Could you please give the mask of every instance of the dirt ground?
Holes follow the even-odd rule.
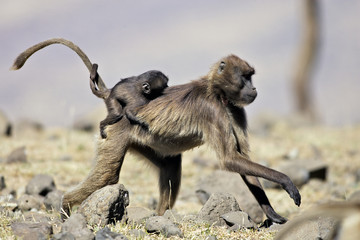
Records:
[[[258,131],[250,131],[251,158],[256,162],[272,166],[283,160],[285,156],[295,152],[297,161],[312,159],[318,159],[324,161],[328,166],[328,174],[327,181],[323,183],[311,182],[300,188],[302,203],[300,207],[295,206],[285,191],[276,189],[265,189],[275,210],[280,214],[290,219],[302,212],[319,203],[331,200],[344,200],[353,192],[360,189],[360,126],[332,127],[317,125],[301,125],[296,126],[286,122],[280,122],[272,125],[270,129]],[[5,177],[7,189],[3,191],[16,190],[18,198],[24,193],[26,185],[32,177],[38,174],[48,174],[54,177],[57,189],[64,191],[77,184],[86,177],[94,163],[93,158],[96,151],[95,140],[95,133],[90,133],[61,128],[50,128],[39,132],[33,131],[18,133],[13,138],[0,138],[0,158],[4,159],[17,147],[26,146],[27,162],[10,164],[0,163],[0,174]],[[217,162],[213,152],[204,146],[187,152],[183,156],[183,165],[182,184],[179,196],[174,208],[179,213],[185,215],[198,213],[202,206],[195,195],[196,183],[201,175],[208,174],[215,170]],[[148,207],[150,202],[158,198],[156,172],[144,161],[135,156],[127,155],[120,176],[120,180],[130,192],[130,206],[139,206]],[[262,231],[242,230],[230,232],[223,228],[208,226],[196,227],[184,224],[181,228],[184,233],[186,239],[202,236],[215,235],[219,239],[272,239],[275,234]],[[9,225],[16,218],[4,216],[1,212],[0,219],[0,239],[14,239]],[[122,225],[116,225],[111,228],[126,235],[127,227]],[[199,165],[192,160],[196,158],[206,159],[208,166]],[[161,239],[165,237],[151,235],[143,239]],[[91,226],[95,231],[97,227]]]

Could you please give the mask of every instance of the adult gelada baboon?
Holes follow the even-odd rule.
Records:
[[[251,77],[254,73],[254,69],[241,59],[233,54],[224,58],[214,65],[208,75],[184,85],[172,86],[165,89],[162,95],[139,108],[137,117],[148,124],[148,129],[136,124],[131,124],[127,118],[123,118],[115,124],[108,126],[106,140],[99,141],[96,158],[96,164],[85,180],[72,190],[66,192],[63,198],[63,207],[67,213],[73,205],[79,204],[95,191],[107,185],[117,183],[126,151],[131,150],[145,157],[158,168],[160,197],[157,209],[157,213],[161,215],[174,205],[180,187],[181,175],[181,156],[182,152],[203,144],[208,144],[215,152],[223,168],[240,174],[269,219],[278,223],[284,223],[286,219],[277,214],[272,207],[257,177],[261,177],[280,184],[289,194],[294,201],[296,205],[300,205],[301,197],[293,182],[284,174],[258,164],[251,161],[248,155],[249,147],[247,140],[247,123],[244,107],[255,100],[257,93],[253,86]]]
[[[125,154],[129,150],[144,156],[158,168],[160,197],[157,209],[158,214],[162,214],[174,205],[180,187],[181,175],[181,152],[185,151],[203,144],[209,145],[215,152],[223,168],[227,170],[239,173],[255,197],[269,219],[278,223],[284,223],[286,219],[277,214],[272,207],[257,177],[261,177],[280,184],[289,194],[294,201],[296,205],[300,205],[301,197],[297,189],[287,175],[258,164],[251,161],[248,155],[249,147],[247,140],[247,123],[244,107],[252,102],[256,97],[257,93],[252,84],[251,78],[254,73],[254,69],[241,59],[234,55],[230,55],[217,62],[206,76],[187,84],[169,87],[164,90],[163,95],[142,106],[137,113],[137,117],[148,124],[148,129],[138,124],[132,124],[127,118],[123,118],[118,122],[107,127],[107,139],[99,139],[97,147],[96,164],[85,180],[73,189],[65,193],[63,199],[63,207],[66,212],[74,205],[79,204],[95,191],[107,185],[117,183]],[[15,62],[13,68],[21,67],[28,57],[36,51],[53,43],[61,43],[65,45],[64,40],[51,39],[36,45],[22,53]],[[106,91],[106,87],[101,78],[98,78],[99,91]],[[83,56],[77,52],[90,71],[92,66],[85,61]],[[79,50],[74,47],[74,51]]]

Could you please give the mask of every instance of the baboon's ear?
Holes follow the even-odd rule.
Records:
[[[143,92],[146,94],[150,94],[151,90],[150,84],[148,82],[144,82],[142,85]]]
[[[224,63],[226,62],[222,61],[219,66],[218,70],[218,74],[221,74],[222,73],[224,69],[226,64]]]

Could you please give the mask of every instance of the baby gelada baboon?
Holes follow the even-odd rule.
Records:
[[[162,72],[153,70],[144,73],[138,76],[135,76],[123,79],[115,85],[112,89],[108,89],[101,91],[95,87],[98,81],[97,64],[93,64],[92,70],[90,74],[90,83],[91,89],[96,96],[104,99],[107,108],[108,114],[104,120],[100,122],[100,132],[102,139],[107,137],[105,130],[106,126],[114,124],[120,120],[125,115],[133,123],[140,124],[147,128],[147,123],[136,117],[137,108],[147,103],[151,100],[161,95],[164,89],[167,87],[168,79]]]

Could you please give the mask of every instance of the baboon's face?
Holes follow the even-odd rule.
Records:
[[[153,70],[144,73],[138,76],[139,80],[139,82],[142,82],[142,85],[143,93],[147,95],[157,95],[161,93],[167,86],[168,88],[167,82],[168,84],[168,79],[162,72]]]
[[[241,59],[233,55],[230,55],[222,60],[216,64],[214,69],[212,69],[217,71],[213,76],[217,87],[221,89],[222,94],[224,94],[226,99],[232,104],[236,106],[241,107],[245,106],[253,102],[257,96],[257,92],[255,88],[252,83],[252,75],[256,72],[253,68],[249,66],[249,64]]]

